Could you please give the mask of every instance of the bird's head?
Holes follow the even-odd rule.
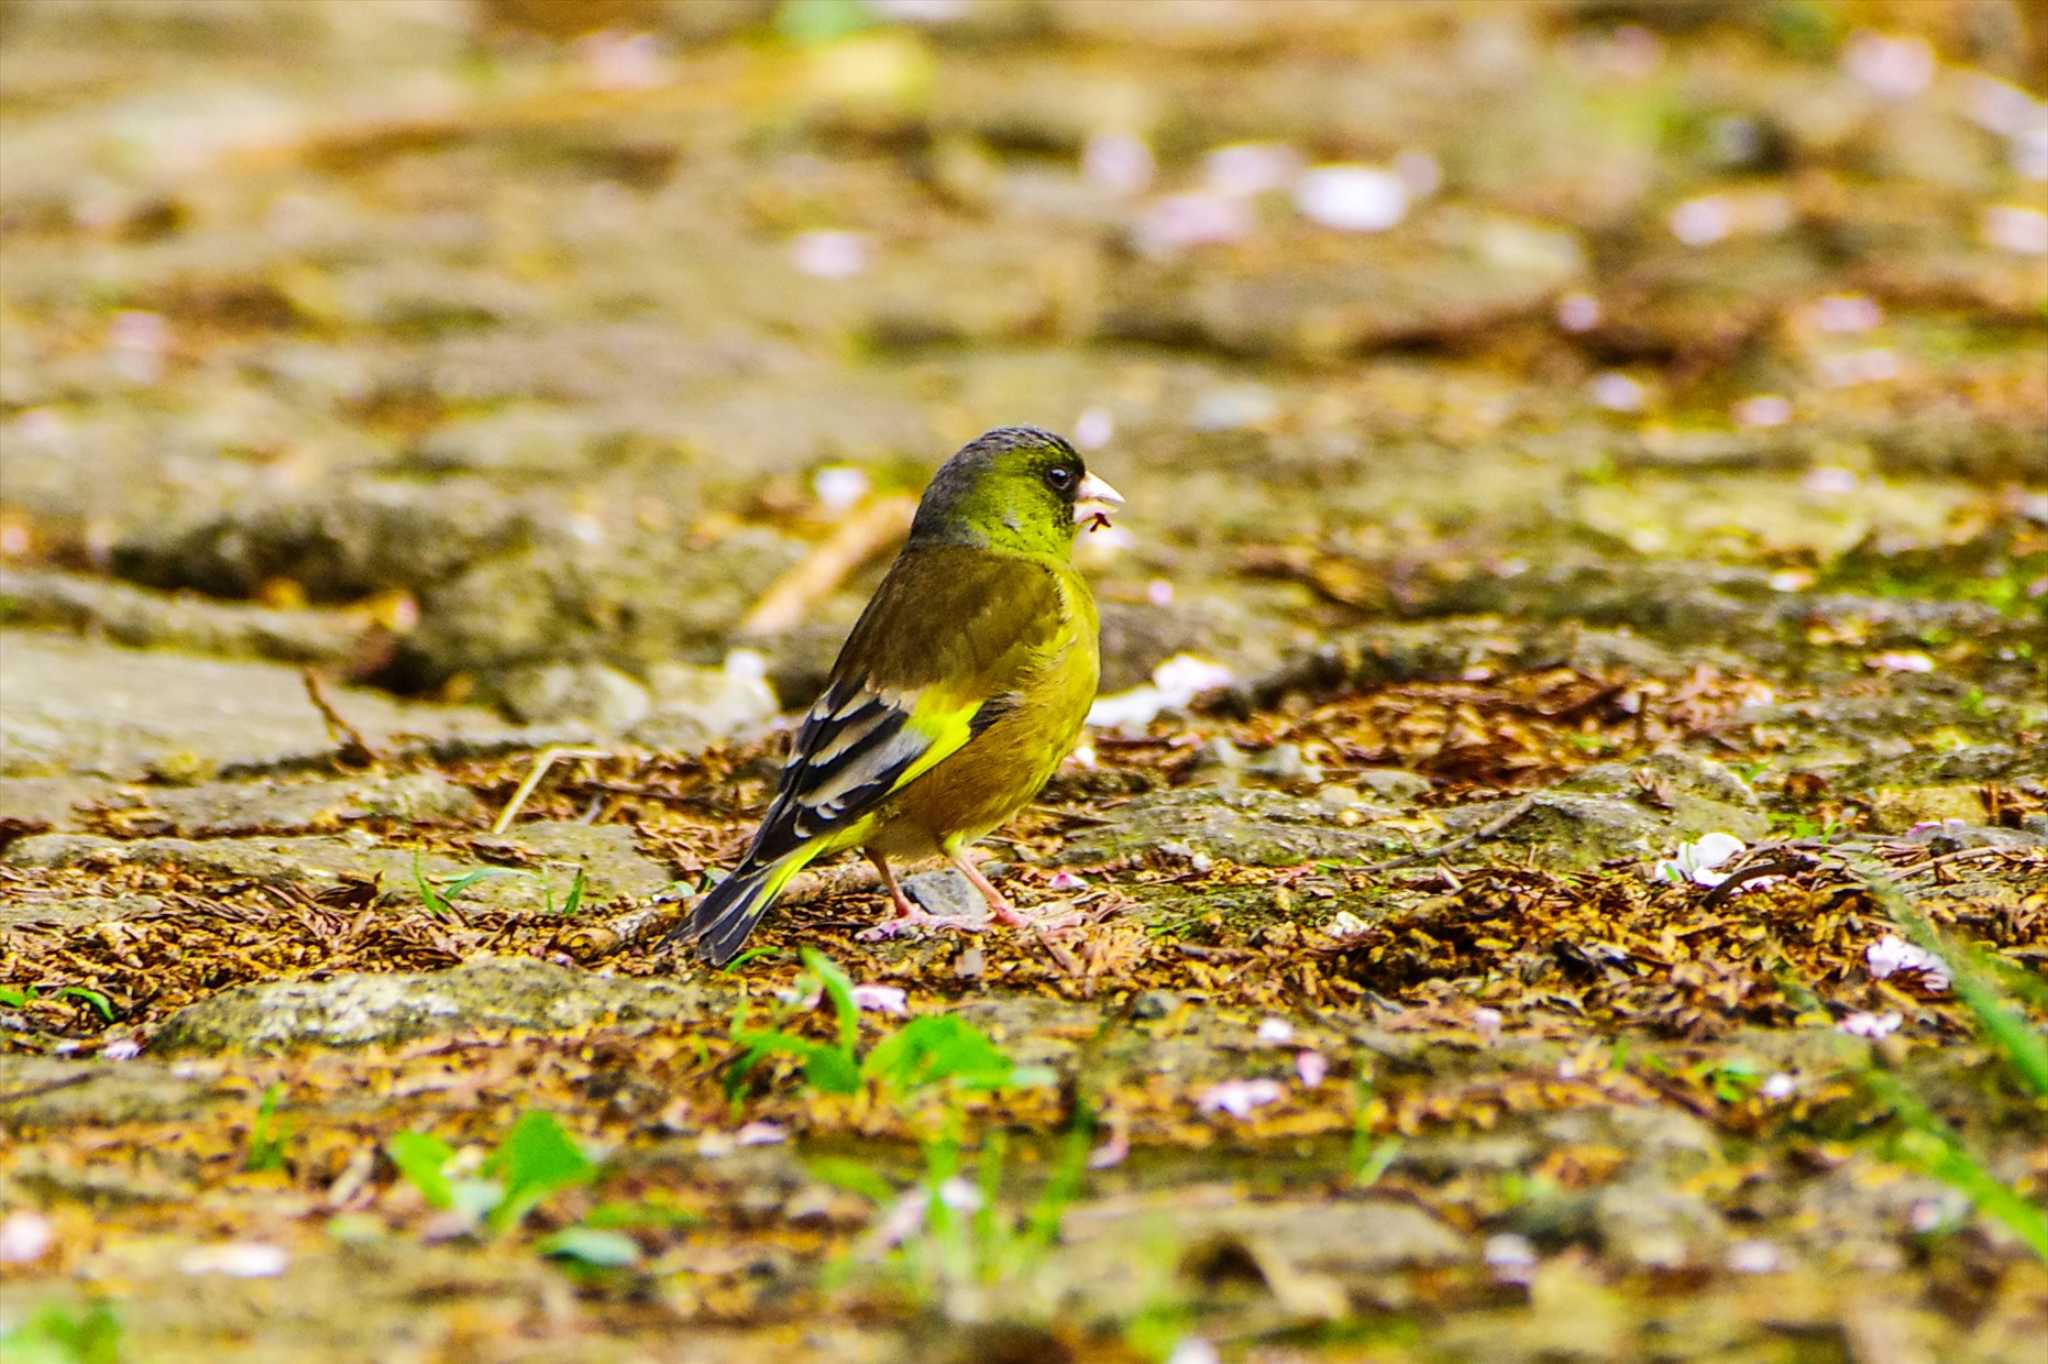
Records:
[[[939,469],[923,494],[911,531],[911,543],[951,543],[1067,556],[1076,525],[1107,526],[1111,512],[1124,500],[1106,481],[1088,473],[1080,456],[1064,438],[1040,428],[1019,426],[993,429],[965,446]]]

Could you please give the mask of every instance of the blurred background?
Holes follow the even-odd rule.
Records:
[[[788,705],[817,680],[935,463],[985,427],[1031,421],[1069,434],[1131,499],[1123,525],[1083,547],[1104,600],[1110,690],[1189,650],[1246,674],[1350,621],[1502,611],[1721,638],[1761,603],[1846,584],[2038,612],[2048,452],[2048,16],[2015,0],[1578,0],[7,0],[0,4],[0,596],[12,621],[88,627],[124,641],[315,662],[369,684],[662,742],[707,721],[706,676],[743,643]],[[733,678],[743,712],[759,698],[752,662]]]

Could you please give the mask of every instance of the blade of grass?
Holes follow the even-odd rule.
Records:
[[[852,981],[836,963],[815,949],[807,947],[802,950],[801,959],[806,969],[816,978],[835,1011],[840,1048],[847,1054],[850,1063],[858,1041],[858,1006],[854,999]]]
[[[449,912],[449,906],[427,879],[419,850],[415,848],[412,859],[412,869],[416,890],[427,912],[434,917],[446,917]]]
[[[1077,1109],[1072,1124],[1064,1139],[1060,1159],[1045,1189],[1031,1210],[1019,1246],[1020,1262],[1027,1264],[1048,1251],[1060,1232],[1066,1210],[1079,1194],[1084,1182],[1094,1141],[1095,1123],[1093,1111],[1083,1105]]]
[[[1895,1075],[1873,1068],[1863,1076],[1869,1090],[1892,1108],[1907,1130],[1889,1142],[1886,1157],[1947,1184],[1968,1198],[1979,1211],[2000,1221],[2044,1260],[2048,1262],[2048,1213],[2002,1182],[1967,1149],[1952,1128],[1929,1109]]]
[[[1849,862],[1873,898],[1916,945],[1940,958],[1948,966],[1954,993],[1973,1014],[1982,1033],[1995,1046],[2014,1075],[2040,1097],[2048,1098],[2048,1040],[2011,1006],[1994,981],[1983,951],[1972,943],[1944,938],[1892,877],[1868,857],[1852,856]]]
[[[115,1019],[115,1012],[108,996],[96,990],[80,986],[66,986],[51,992],[54,998],[77,998],[88,1004],[99,1013],[104,1021],[112,1023]]]

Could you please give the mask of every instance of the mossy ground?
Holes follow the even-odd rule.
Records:
[[[951,23],[827,31],[861,6],[607,0],[609,33],[570,42],[545,4],[0,4],[0,440],[0,1122],[1,1330],[111,1310],[127,1360],[1135,1359],[1524,1360],[2026,1360],[2048,1328],[2048,1270],[2006,1219],[1930,1174],[1916,1097],[1994,1184],[2038,1208],[2048,1185],[2048,1118],[1950,984],[1875,968],[1898,924],[1869,873],[1881,870],[1950,942],[1976,944],[2036,1030],[2048,950],[2048,267],[1998,235],[2039,201],[2021,140],[1994,125],[2044,73],[2038,16],[2002,3],[1701,6],[985,3]],[[677,911],[653,896],[731,864],[769,793],[784,740],[732,646],[756,648],[785,711],[803,705],[880,567],[872,553],[794,629],[745,636],[748,609],[843,528],[816,475],[856,470],[882,503],[978,429],[1015,419],[1108,434],[1089,458],[1129,495],[1129,544],[1084,540],[1114,692],[1183,651],[1227,664],[1236,681],[1131,733],[1103,732],[987,850],[1019,902],[1080,915],[1079,928],[862,942],[883,904],[858,867],[807,879],[726,973],[656,947]],[[730,1086],[735,1015],[828,1043],[831,1011],[786,1008],[809,947],[919,1016],[958,1015],[1054,1083],[948,1099],[809,1089],[788,1055]],[[1237,240],[1157,249],[1176,194],[1214,194],[1208,149],[1248,138],[1442,177],[1384,234],[1312,228],[1282,192],[1247,199]],[[603,1163],[501,1239],[471,1233],[396,1169],[392,1136],[433,1132],[470,1168],[537,1108]],[[1767,845],[1777,879],[1723,895],[1652,872],[1713,831]],[[542,1258],[540,1239],[629,1206],[635,1264],[600,1271]],[[909,1194],[949,1160],[986,1200],[958,1238],[903,1223]],[[826,280],[795,265],[813,230],[857,233],[867,268]],[[554,766],[505,830],[491,828],[548,744],[593,747]],[[1158,158],[1149,190],[1099,172],[1129,132]],[[875,1010],[857,1024],[863,1054],[903,1024]],[[1028,1222],[1061,1182],[1056,1235]]]

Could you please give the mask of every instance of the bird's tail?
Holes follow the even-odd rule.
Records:
[[[669,937],[685,937],[695,943],[699,955],[713,966],[721,966],[735,956],[752,930],[790,879],[816,856],[814,849],[799,848],[776,861],[764,863],[743,862],[712,888],[693,909],[687,922]]]

